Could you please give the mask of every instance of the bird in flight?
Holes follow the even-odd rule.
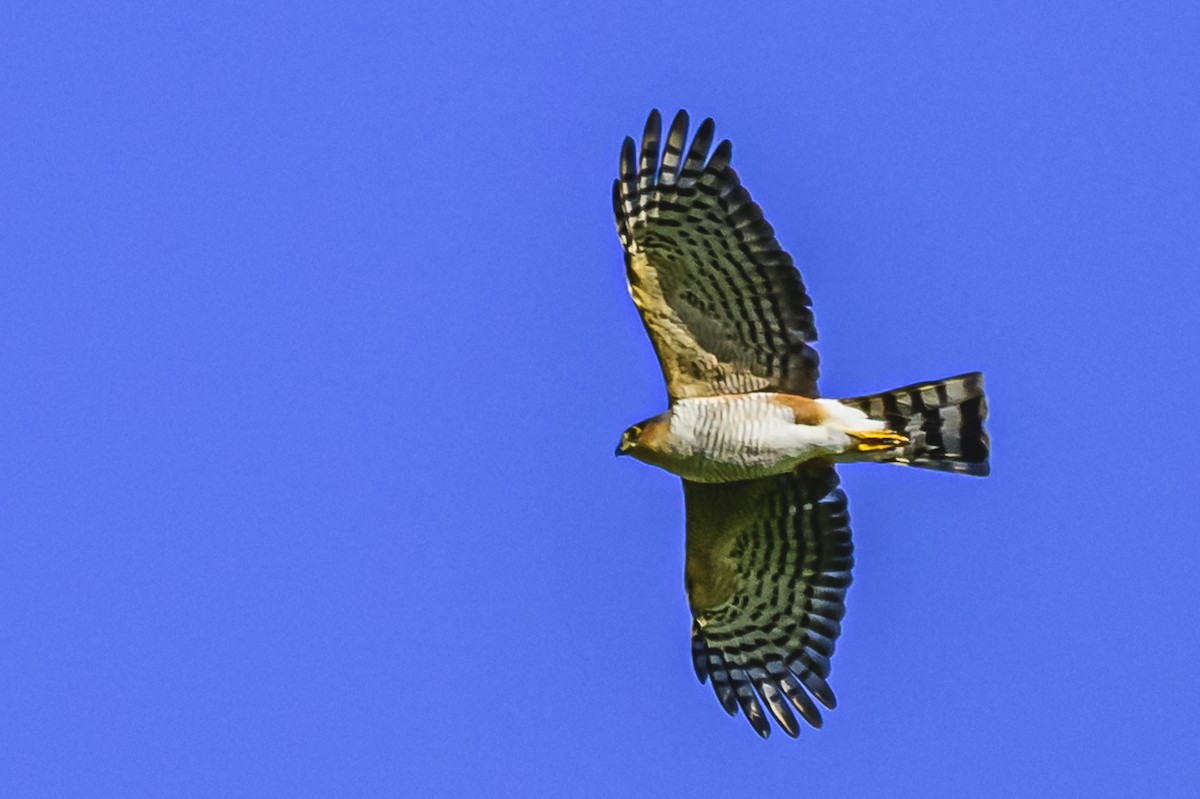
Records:
[[[975,372],[849,399],[820,398],[812,305],[797,269],[730,165],[731,145],[726,139],[711,150],[715,124],[705,118],[688,146],[689,115],[680,110],[663,139],[659,111],[649,115],[639,149],[626,137],[612,194],[617,228],[624,249],[628,287],[661,364],[668,395],[668,410],[625,429],[616,451],[681,476],[686,508],[685,584],[692,615],[692,658],[699,680],[710,680],[720,704],[732,716],[740,709],[759,736],[770,735],[767,711],[790,737],[799,734],[796,714],[816,728],[823,722],[816,703],[832,709],[837,701],[827,681],[853,563],[848,511],[834,464],[864,461],[890,463],[980,476],[988,474],[989,441],[983,427],[987,412],[981,373]]]

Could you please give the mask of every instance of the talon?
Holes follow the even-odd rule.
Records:
[[[892,449],[903,446],[909,443],[909,439],[902,435],[889,431],[845,431],[856,441],[855,450],[861,452],[868,452]]]

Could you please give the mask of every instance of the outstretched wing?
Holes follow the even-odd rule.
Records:
[[[853,559],[847,503],[832,467],[818,467],[795,473],[735,483],[703,484],[684,481],[687,519],[686,585],[693,614],[692,646],[695,669],[702,683],[708,677],[723,708],[733,716],[739,707],[755,730],[765,738],[771,728],[759,699],[788,734],[794,737],[800,732],[792,707],[811,725],[820,727],[822,720],[812,696],[831,710],[837,702],[826,680],[840,627]]]
[[[732,145],[724,139],[708,157],[714,131],[712,119],[704,119],[684,157],[689,122],[686,112],[680,111],[670,127],[660,159],[661,119],[657,109],[649,114],[639,156],[631,137],[625,140],[620,157],[620,177],[614,184],[614,208],[619,236],[626,252],[626,272],[631,295],[638,308],[662,366],[671,399],[770,389],[817,397],[818,357],[809,343],[817,340],[810,301],[792,260],[775,239],[773,231],[729,164]]]

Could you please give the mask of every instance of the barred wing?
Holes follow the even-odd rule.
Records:
[[[809,344],[817,339],[810,302],[793,261],[776,240],[773,231],[729,164],[732,145],[723,140],[708,157],[714,131],[712,119],[703,120],[684,158],[689,119],[681,110],[670,127],[660,161],[661,117],[655,109],[647,121],[639,156],[631,138],[625,139],[620,158],[620,178],[614,182],[614,208],[619,236],[625,249],[627,282],[662,366],[671,399],[770,389],[817,397],[818,357]]]
[[[736,483],[702,484],[684,481],[687,518],[686,586],[693,615],[692,646],[695,669],[702,682],[709,678],[723,708],[733,716],[739,707],[760,736],[767,737],[771,729],[760,700],[783,729],[794,738],[800,730],[792,708],[811,725],[820,727],[822,720],[812,696],[831,710],[837,702],[826,680],[840,627],[853,559],[847,505],[835,471],[827,466],[796,473]]]

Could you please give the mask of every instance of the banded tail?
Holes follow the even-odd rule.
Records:
[[[924,468],[982,476],[989,474],[989,439],[983,427],[987,414],[982,373],[972,372],[936,381],[920,383],[873,395],[840,400],[842,404],[860,409],[872,418],[886,421],[888,428],[909,437],[910,443],[882,461]]]

